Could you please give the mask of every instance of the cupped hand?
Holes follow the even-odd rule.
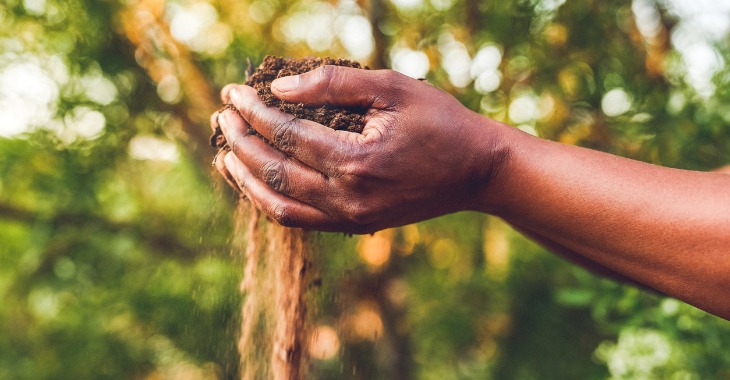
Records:
[[[362,108],[367,109],[363,134],[333,130],[311,121],[296,118],[264,104],[251,86],[227,85],[222,92],[223,101],[232,103],[240,112],[228,110],[212,115],[227,139],[231,152],[218,159],[217,167],[228,180],[260,209],[282,225],[310,229],[356,233],[370,233],[384,228],[402,225],[461,210],[480,209],[492,181],[498,174],[507,155],[500,135],[505,127],[465,108],[452,96],[428,84],[389,70],[372,71],[334,66],[324,66],[305,74],[277,79],[271,84],[274,95],[289,102]],[[249,125],[273,144],[247,132]]]

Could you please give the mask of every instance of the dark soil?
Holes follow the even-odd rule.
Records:
[[[266,105],[276,107],[285,112],[299,118],[311,120],[337,130],[344,130],[357,133],[362,132],[364,125],[364,116],[366,109],[353,109],[334,107],[327,105],[315,107],[281,101],[271,93],[271,82],[275,79],[280,77],[301,74],[315,69],[324,65],[334,65],[365,69],[360,63],[344,59],[320,58],[288,59],[272,56],[267,56],[259,67],[248,76],[245,84],[251,86],[257,90],[259,96]],[[217,127],[210,141],[212,146],[219,149],[229,149],[221,130]],[[232,105],[226,104],[220,110],[235,109]],[[254,130],[250,129],[251,133],[257,134]]]

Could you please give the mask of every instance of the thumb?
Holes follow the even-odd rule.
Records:
[[[330,65],[325,65],[304,74],[279,78],[273,81],[271,86],[272,92],[275,96],[285,101],[315,105],[330,105],[334,106],[372,108],[382,109],[391,106],[396,100],[394,96],[403,86],[405,76],[394,71],[388,70],[368,70]]]

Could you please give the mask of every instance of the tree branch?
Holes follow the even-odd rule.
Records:
[[[385,56],[389,43],[388,38],[381,30],[379,26],[384,19],[385,15],[384,5],[382,0],[368,0],[368,5],[366,9],[370,23],[375,44],[373,56],[371,64],[374,69],[383,69],[388,67]]]
[[[173,38],[161,7],[156,6],[157,2],[130,1],[119,17],[122,22],[121,35],[135,46],[134,56],[136,60],[156,84],[172,76],[179,81],[183,96],[180,102],[171,106],[172,111],[180,118],[183,134],[189,138],[186,144],[203,171],[209,166],[213,156],[207,148],[209,139],[208,116],[219,107],[215,90],[195,63],[189,50]]]

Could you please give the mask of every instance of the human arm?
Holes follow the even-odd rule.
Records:
[[[726,174],[687,171],[656,166],[573,146],[569,146],[521,135],[513,140],[517,148],[509,161],[509,175],[503,178],[499,206],[495,213],[513,225],[527,226],[529,232],[537,233],[563,250],[579,253],[582,257],[654,289],[726,318],[730,318],[730,179]],[[483,210],[494,206],[485,205]]]
[[[276,150],[254,136],[245,135],[245,121],[230,111],[217,118],[234,152],[222,159],[221,169],[260,208],[282,224],[299,227],[361,233],[409,223],[460,210],[476,210],[496,215],[575,261],[601,272],[625,277],[730,319],[730,186],[730,176],[664,168],[585,149],[542,140],[469,111],[450,96],[426,84],[387,71],[369,72],[329,67],[299,77],[299,85],[287,91],[275,84],[272,89],[277,96],[291,101],[369,107],[366,127],[362,135],[333,131],[314,123],[296,119],[264,106],[248,86],[235,87],[242,96],[230,98],[246,121],[280,150]]]

